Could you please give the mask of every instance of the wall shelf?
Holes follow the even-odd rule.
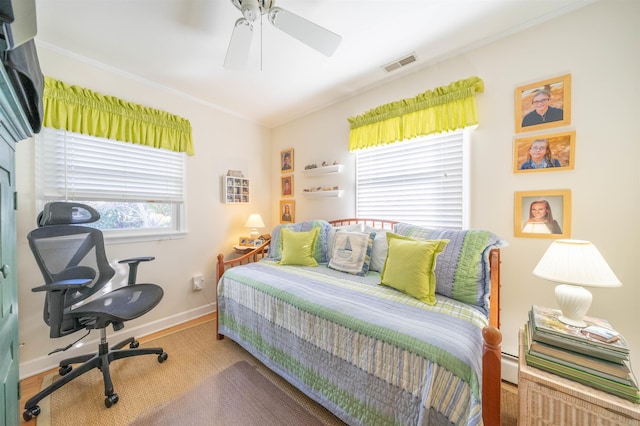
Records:
[[[329,190],[327,191],[305,191],[302,193],[306,196],[311,197],[336,197],[338,198],[343,196],[344,190]]]
[[[340,173],[344,170],[344,165],[340,164],[335,165],[325,166],[311,169],[306,169],[302,172],[307,176],[315,176],[329,174]]]

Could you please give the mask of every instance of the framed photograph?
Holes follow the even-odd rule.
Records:
[[[293,197],[293,182],[294,178],[293,175],[289,175],[281,177],[281,197],[287,198],[288,197]]]
[[[287,149],[289,150],[284,150],[280,152],[281,172],[284,173],[294,172],[294,149]]]
[[[571,74],[556,77],[515,88],[515,121],[516,133],[519,133],[569,125],[571,114]]]
[[[547,190],[520,192],[515,192],[514,203],[515,207],[514,218],[514,233],[515,237],[548,238],[552,239],[563,238],[570,238],[571,232],[571,190],[565,189],[563,190]]]
[[[250,239],[251,238],[244,236],[246,237],[240,237],[239,240],[239,245],[242,246],[247,246]]]
[[[566,132],[523,138],[514,138],[513,169],[514,173],[523,173],[547,171],[573,170],[575,157],[575,131]]]
[[[294,223],[295,219],[295,205],[293,200],[280,200],[280,223]]]

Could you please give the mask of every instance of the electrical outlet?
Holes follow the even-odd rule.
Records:
[[[193,277],[192,283],[192,287],[193,291],[199,291],[203,289],[204,287],[204,277],[201,275],[197,275]]]

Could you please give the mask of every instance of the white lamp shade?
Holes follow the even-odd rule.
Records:
[[[245,224],[246,227],[251,228],[264,228],[265,226],[264,222],[259,214],[251,214]]]
[[[583,319],[592,303],[592,294],[582,286],[601,287],[617,287],[622,285],[595,246],[590,241],[561,239],[553,242],[535,268],[533,274],[544,279],[560,283],[555,289],[556,299],[562,312],[558,319],[567,324],[577,327],[586,327],[586,323]]]
[[[602,287],[618,287],[622,285],[617,277],[595,246],[590,241],[560,239],[553,242],[547,250],[535,268],[533,274],[539,277],[550,281],[581,286]]]

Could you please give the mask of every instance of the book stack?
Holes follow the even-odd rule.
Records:
[[[629,348],[622,335],[616,332],[606,320],[590,317],[583,318],[588,327],[580,328],[562,323],[558,318],[561,314],[560,310],[552,309],[533,305],[529,315],[529,320],[525,327],[524,337],[526,350],[525,357],[527,364],[539,369],[579,382],[586,385],[640,404],[640,393],[637,381],[630,367],[629,360]]]

